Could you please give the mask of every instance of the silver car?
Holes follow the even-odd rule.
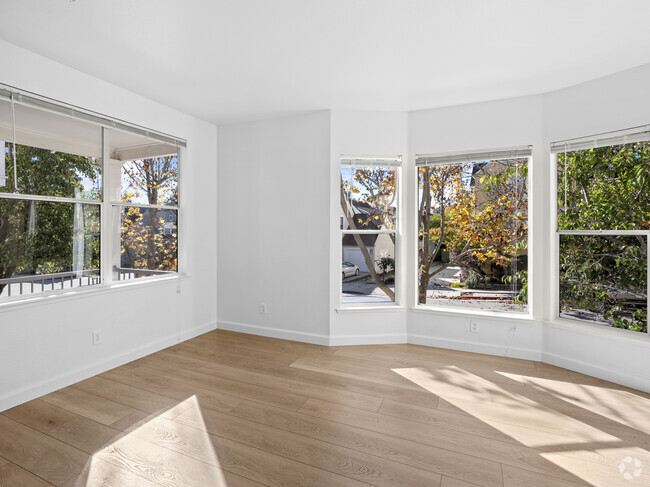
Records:
[[[342,278],[345,279],[343,278],[355,275],[353,276],[358,276],[359,274],[359,268],[355,265],[349,262],[343,260],[342,265]]]

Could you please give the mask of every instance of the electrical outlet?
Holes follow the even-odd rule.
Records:
[[[470,332],[475,333],[479,333],[479,324],[478,320],[470,320]]]
[[[93,331],[92,334],[93,345],[97,345],[103,342],[103,335],[101,332],[97,331]]]
[[[267,312],[267,307],[266,303],[260,303],[259,306],[259,313],[262,314],[266,314]]]

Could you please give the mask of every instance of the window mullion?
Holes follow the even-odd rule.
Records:
[[[102,127],[102,176],[101,205],[100,254],[101,279],[104,284],[111,284],[113,280],[112,261],[114,234],[118,229],[114,227],[112,220],[113,214],[110,198],[111,179],[110,162],[110,129]]]
[[[138,203],[122,202],[111,202],[112,207],[122,207],[129,208],[131,207],[146,208],[162,210],[178,210],[178,206],[163,205],[149,204]]]
[[[648,235],[648,232],[645,230],[597,230],[559,230],[556,232],[560,235],[573,235],[596,236],[600,235],[607,236],[641,235]]]
[[[87,205],[100,205],[101,201],[90,199],[71,198],[52,196],[47,196],[16,193],[0,193],[0,199],[13,199],[17,200],[40,201],[50,202],[71,203],[75,204],[77,203]]]
[[[365,235],[371,234],[369,235],[378,234],[392,234],[396,233],[396,229],[376,230],[359,230],[343,229],[345,230],[341,230],[342,234],[358,234],[362,235],[367,234]]]

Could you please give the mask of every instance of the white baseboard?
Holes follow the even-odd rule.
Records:
[[[114,356],[107,360],[101,361],[43,381],[35,385],[31,385],[17,391],[12,391],[0,397],[0,412],[86,379],[156,352],[163,349],[216,329],[216,322],[211,322],[181,333],[172,335],[148,344]]]
[[[256,326],[247,324],[223,321],[218,321],[217,329],[225,330],[269,337],[296,341],[320,345],[329,345],[329,337],[326,335],[298,332],[291,330],[277,328]]]
[[[388,335],[369,335],[347,336],[343,335],[337,336],[331,336],[329,340],[329,346],[335,346],[360,345],[392,344],[402,344],[407,343],[407,336],[404,334],[390,334]]]
[[[307,333],[290,330],[223,321],[218,321],[218,329],[238,332],[275,338],[284,339],[327,346],[364,345],[406,343],[406,335],[370,335],[348,336],[331,336]]]
[[[546,363],[571,370],[608,381],[650,393],[650,379],[612,370],[590,363],[578,360],[568,358],[551,353],[544,352],[542,355],[542,361]]]
[[[514,358],[537,361],[541,361],[541,351],[537,350],[480,343],[436,337],[408,334],[408,344],[414,344],[477,353],[507,357]]]

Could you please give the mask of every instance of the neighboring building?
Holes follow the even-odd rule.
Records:
[[[361,236],[362,241],[368,250],[369,255],[372,261],[375,262],[375,271],[381,272],[375,261],[384,256],[394,258],[395,254],[395,246],[389,234],[366,234]],[[342,239],[342,260],[350,262],[357,266],[361,272],[369,272],[361,250],[355,241],[354,236],[350,234],[345,234]],[[372,211],[371,205],[357,200],[352,200],[349,202],[353,215],[354,221],[366,221],[368,216]],[[346,217],[341,209],[341,229],[349,229],[350,227]],[[364,225],[364,229],[375,230],[380,229],[380,226],[371,221]]]

